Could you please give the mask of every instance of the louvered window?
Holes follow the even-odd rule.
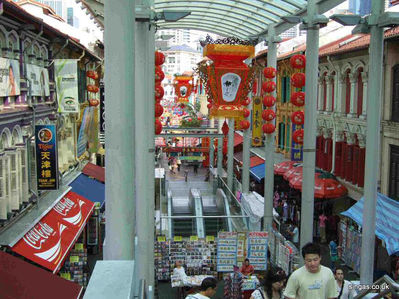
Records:
[[[24,202],[28,202],[29,200],[29,190],[28,179],[27,160],[26,150],[24,147],[21,151],[20,156],[21,154],[21,171],[22,199]]]
[[[28,153],[30,157],[30,175],[31,189],[34,190],[35,193],[37,193],[37,181],[36,164],[35,147],[35,143],[33,142],[32,141],[29,147],[29,153]]]
[[[7,200],[7,212],[11,213],[12,212],[11,203],[12,198],[11,194],[10,177],[10,157],[7,155],[5,155],[3,159],[4,159],[3,164],[4,162],[4,173],[3,171],[5,178],[5,193]]]
[[[19,202],[19,203],[21,206],[24,198],[23,194],[22,181],[22,171],[21,158],[22,152],[21,154],[21,150],[20,146],[17,150],[16,155],[16,162],[17,184],[17,190]]]
[[[14,153],[10,153],[10,163],[11,169],[10,175],[11,173],[11,206],[12,210],[19,210],[20,205],[19,200],[18,184],[17,163],[17,152],[12,152]]]
[[[7,220],[7,214],[8,210],[7,209],[8,204],[6,195],[4,173],[3,174],[4,169],[3,165],[4,161],[4,157],[0,157],[0,220]]]

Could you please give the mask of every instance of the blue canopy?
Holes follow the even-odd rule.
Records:
[[[377,193],[376,220],[376,231],[375,233],[377,237],[385,242],[386,248],[389,255],[391,255],[399,252],[399,202],[389,198],[382,194]],[[354,220],[358,225],[362,226],[363,217],[364,197],[362,197],[358,202],[349,209],[341,214],[350,218]]]
[[[105,199],[105,184],[98,181],[90,178],[84,174],[80,174],[70,185],[72,187],[72,191],[77,193],[95,203],[99,203],[101,208],[103,207]]]
[[[250,173],[259,183],[265,176],[265,164],[263,163],[261,164],[250,168]]]

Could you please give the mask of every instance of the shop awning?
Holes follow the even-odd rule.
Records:
[[[399,253],[399,217],[398,219],[399,211],[399,202],[389,198],[382,194],[377,193],[376,218],[376,229],[375,233],[377,237],[385,242],[385,246],[389,255]],[[364,196],[358,202],[349,209],[341,214],[350,218],[354,220],[358,225],[362,226],[363,218]]]
[[[10,248],[15,252],[40,265],[50,270],[54,273],[58,272],[64,261],[70,249],[77,240],[94,208],[94,203],[74,192],[68,192],[65,196],[58,201],[47,214],[46,214],[14,245]]]
[[[243,136],[239,135],[241,134],[235,133],[234,134],[234,147],[235,147],[243,143]]]
[[[27,262],[10,254],[0,251],[0,288],[1,298],[52,298],[65,299],[80,298],[81,293],[83,288],[77,284],[62,278]]]
[[[105,183],[105,168],[102,167],[91,163],[87,163],[85,167],[83,168],[82,173],[86,175],[94,178],[101,182]]]
[[[255,155],[256,156],[251,157],[250,160],[250,167],[254,167],[260,165],[260,164],[264,164],[265,160]]]
[[[254,167],[251,167],[250,169],[250,173],[259,183],[265,176],[265,164],[263,163],[258,165]]]
[[[105,184],[98,181],[89,177],[84,174],[80,174],[70,185],[72,187],[72,191],[77,193],[95,203],[99,204],[101,209],[103,207],[105,200]]]

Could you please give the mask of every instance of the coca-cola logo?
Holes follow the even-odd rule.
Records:
[[[23,239],[26,244],[35,249],[40,250],[42,246],[50,236],[54,235],[55,233],[54,229],[46,223],[39,222],[39,223],[35,225],[36,226],[24,235]]]
[[[74,208],[75,204],[75,202],[67,197],[63,197],[54,207],[53,209],[58,213],[63,216],[67,216],[70,210]]]

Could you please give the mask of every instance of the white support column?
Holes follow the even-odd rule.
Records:
[[[271,233],[272,226],[273,220],[273,202],[274,180],[274,171],[275,135],[275,131],[271,134],[265,134],[265,167],[264,190],[264,231]],[[277,68],[277,46],[275,33],[275,29],[274,25],[269,25],[267,40],[268,44],[267,62],[267,66],[270,67]],[[276,97],[276,90],[270,95]],[[276,83],[276,77],[271,80]],[[275,106],[271,109],[275,110]],[[276,125],[276,122],[273,123]]]
[[[363,90],[362,109],[362,113],[359,118],[366,119],[367,112],[367,108],[368,90],[368,74],[367,72],[363,72],[361,73],[363,85]]]
[[[210,169],[214,167],[214,138],[210,138],[209,155],[209,167]]]
[[[234,155],[233,157],[234,151],[234,125],[235,121],[233,118],[228,120],[229,131],[228,134],[228,142],[227,171],[227,185],[230,190],[233,191],[233,183],[234,171],[233,167],[234,163]]]
[[[370,27],[371,34],[369,51],[370,55],[369,72],[372,76],[372,80],[370,80],[367,104],[367,131],[365,169],[364,199],[362,237],[360,275],[360,284],[373,284],[374,263],[376,215],[376,208],[379,166],[380,160],[380,138],[381,102],[383,98],[382,84],[383,70],[384,29],[378,25],[379,18],[384,12],[384,8],[383,1],[372,1],[372,10],[368,20]]]
[[[316,0],[308,0],[307,9],[307,16],[309,20],[306,39],[306,85],[305,108],[304,139],[303,152],[303,183],[301,203],[302,203],[301,214],[301,224],[300,245],[301,249],[307,243],[313,241],[313,228],[314,206],[314,191],[315,161],[316,141],[315,139],[317,127],[317,114],[315,102],[317,91],[319,38],[319,25],[313,24],[315,16],[318,14],[318,8],[316,4]]]
[[[336,104],[337,109],[337,113],[342,116],[346,114],[345,108],[346,102],[346,79],[345,75],[347,74],[338,73],[340,74],[337,74],[337,86],[338,84],[336,98],[337,106]]]
[[[217,173],[220,178],[222,178],[223,172],[223,139],[224,138],[220,137],[218,139],[218,143],[217,160]]]
[[[348,115],[349,118],[353,118],[356,117],[357,113],[357,78],[356,74],[352,74],[352,73],[349,75],[351,87],[350,100],[350,111]]]
[[[323,95],[323,81],[320,77],[318,80],[317,89],[317,95],[318,93],[317,102],[317,111],[323,111],[323,100],[324,102]]]
[[[326,112],[330,112],[333,110],[332,103],[333,90],[332,86],[332,82],[333,76],[326,76],[326,84],[327,92],[326,90],[327,95],[326,108]]]
[[[134,142],[135,138],[134,125],[134,98],[135,82],[134,73],[135,65],[134,61],[135,55],[134,39],[135,35],[135,2],[130,0],[120,0],[118,1],[105,1],[104,5],[105,25],[104,39],[105,43],[105,98],[107,103],[107,111],[105,119],[106,128],[105,141],[107,151],[106,160],[106,173],[107,181],[105,192],[107,205],[106,214],[106,244],[104,248],[104,260],[134,260],[134,252],[135,219],[134,156]]]
[[[242,192],[245,194],[249,192],[249,185],[250,177],[249,179],[250,173],[249,175],[250,163],[250,145],[252,136],[252,132],[249,127],[249,129],[243,131],[243,157],[242,178]],[[252,111],[252,98],[250,105],[246,108]]]

